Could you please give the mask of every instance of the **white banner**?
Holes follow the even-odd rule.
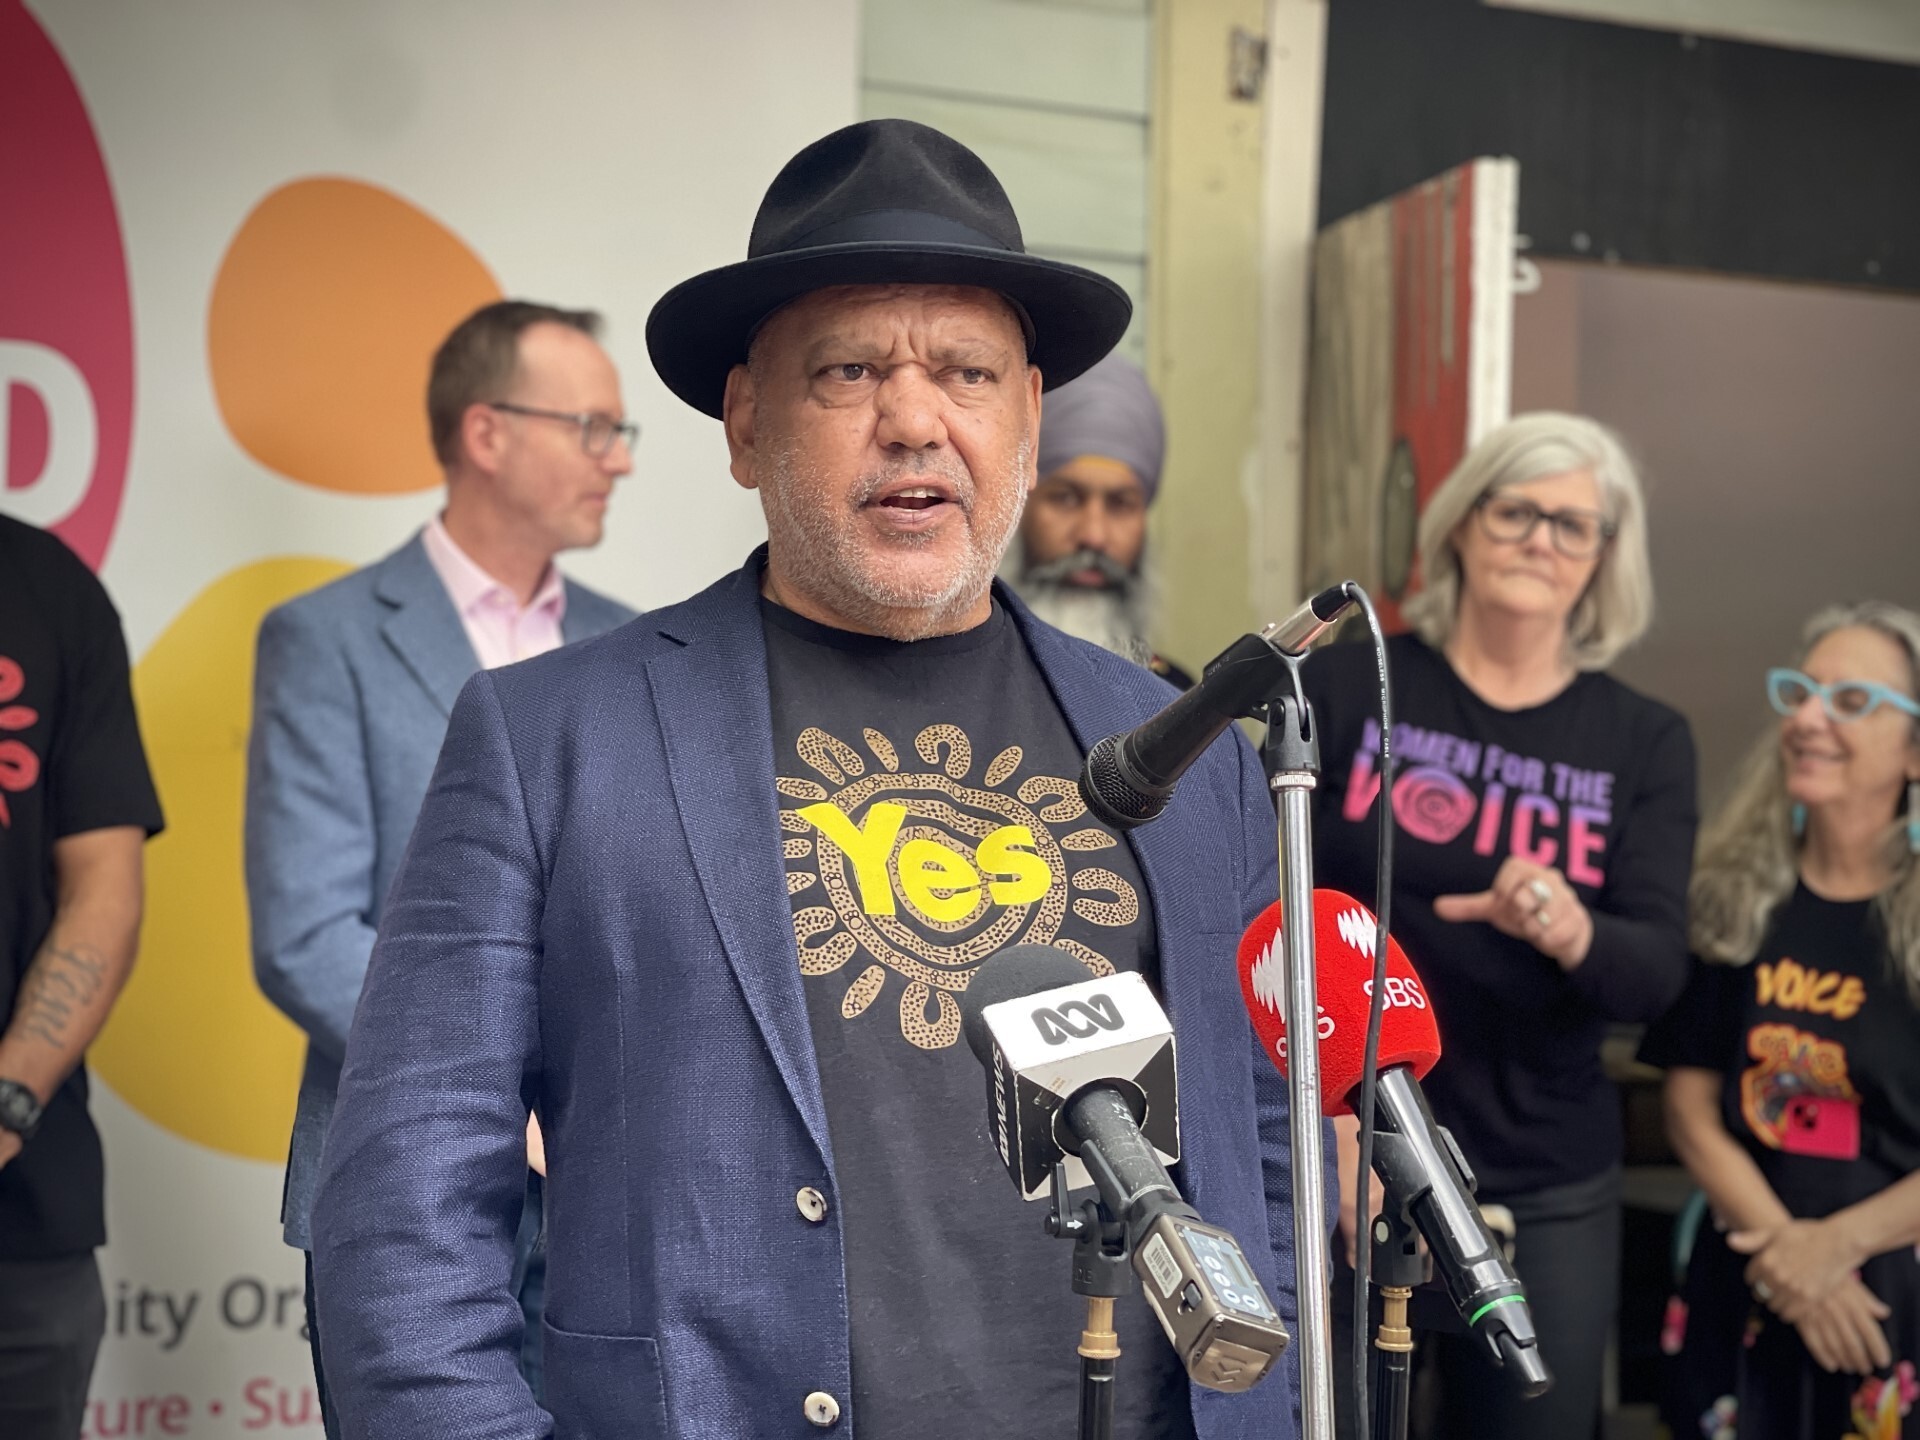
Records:
[[[87,1419],[88,1437],[319,1433],[306,1349],[300,1257],[278,1238],[282,1168],[304,1042],[255,989],[247,947],[239,832],[254,632],[266,608],[399,545],[438,505],[423,410],[427,357],[461,314],[500,294],[600,309],[641,441],[599,550],[563,561],[578,578],[642,608],[680,599],[735,566],[763,533],[756,499],[728,479],[720,427],[671,399],[646,362],[642,324],[657,295],[697,270],[743,257],[753,210],[776,169],[799,145],[855,118],[856,1],[514,5],[497,0],[307,5],[288,0],[183,0],[160,7],[91,0],[0,1],[0,508],[56,530],[100,572],[126,621],[143,724],[169,827],[148,849],[148,905],[140,965],[90,1059],[108,1166],[107,1327]]]

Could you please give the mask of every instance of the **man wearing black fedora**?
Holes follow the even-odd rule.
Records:
[[[1073,779],[1093,741],[1151,715],[1175,692],[1140,668],[1038,623],[993,577],[1032,486],[1043,389],[1077,376],[1113,346],[1130,318],[1127,297],[1102,276],[1028,255],[1002,188],[976,155],[926,126],[875,120],[827,135],[790,161],[765,195],[744,261],[689,279],[658,302],[647,328],[653,363],[675,394],[723,423],[735,482],[760,492],[770,538],[732,577],[597,640],[473,678],[459,701],[411,847],[393,887],[349,1044],[313,1225],[327,1374],[348,1436],[735,1437],[853,1433],[865,1440],[1067,1436],[1075,1425],[1082,1301],[1069,1290],[1069,1257],[1008,1183],[989,1135],[981,1069],[960,1039],[958,997],[983,959],[1010,944],[1049,943],[1098,973],[1139,971],[1163,996],[1178,1032],[1183,1188],[1202,1215],[1236,1234],[1290,1322],[1294,1312],[1286,1095],[1244,1020],[1233,958],[1240,931],[1276,893],[1270,810],[1256,757],[1238,736],[1203,757],[1160,822],[1120,837],[1087,813]],[[1294,1368],[1237,1397],[1192,1388],[1137,1297],[1121,1302],[1120,1435],[1281,1438],[1294,1433]],[[507,1287],[529,1104],[547,1135],[549,1233],[545,1412],[514,1368],[518,1313]]]

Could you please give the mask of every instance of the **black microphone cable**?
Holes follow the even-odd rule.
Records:
[[[1375,652],[1380,708],[1379,829],[1376,859],[1375,909],[1377,924],[1372,982],[1361,1077],[1359,1147],[1354,1186],[1356,1224],[1354,1274],[1354,1321],[1351,1351],[1356,1405],[1356,1435],[1364,1440],[1371,1435],[1368,1352],[1371,1207],[1369,1202],[1375,1132],[1379,1048],[1383,1021],[1392,889],[1392,842],[1395,825],[1392,792],[1394,773],[1391,688],[1385,634],[1372,600],[1356,582],[1348,581],[1340,588],[1365,616]]]

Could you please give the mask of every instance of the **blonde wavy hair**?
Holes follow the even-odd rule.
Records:
[[[1730,794],[1700,834],[1690,893],[1690,942],[1705,959],[1740,966],[1752,961],[1777,908],[1796,888],[1798,850],[1776,725],[1762,735],[1742,765]],[[1885,846],[1893,879],[1874,901],[1896,967],[1916,1003],[1920,1003],[1920,862],[1907,843],[1904,805],[1890,821]],[[1910,669],[1908,693],[1920,695],[1920,615],[1888,602],[1870,601],[1822,609],[1805,626],[1800,662],[1827,634],[1859,626],[1883,633],[1902,647]],[[1920,718],[1913,720],[1910,742],[1920,746]]]
[[[1646,632],[1653,618],[1654,603],[1642,488],[1634,466],[1616,432],[1587,417],[1557,412],[1536,412],[1517,416],[1487,434],[1465,456],[1426,504],[1416,535],[1423,587],[1402,606],[1408,621],[1434,649],[1443,648],[1456,624],[1462,569],[1452,536],[1486,493],[1549,476],[1590,470],[1599,486],[1606,518],[1617,528],[1603,548],[1594,576],[1567,621],[1567,655],[1577,670],[1602,670]]]

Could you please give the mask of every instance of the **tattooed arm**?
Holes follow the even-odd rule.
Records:
[[[44,1104],[73,1070],[104,1023],[132,967],[137,945],[143,898],[142,849],[146,835],[139,826],[90,830],[54,842],[57,906],[52,925],[19,987],[13,1013],[0,1040],[0,1076],[26,1085]],[[20,1138],[0,1129],[0,1167],[10,1161],[21,1149]]]

